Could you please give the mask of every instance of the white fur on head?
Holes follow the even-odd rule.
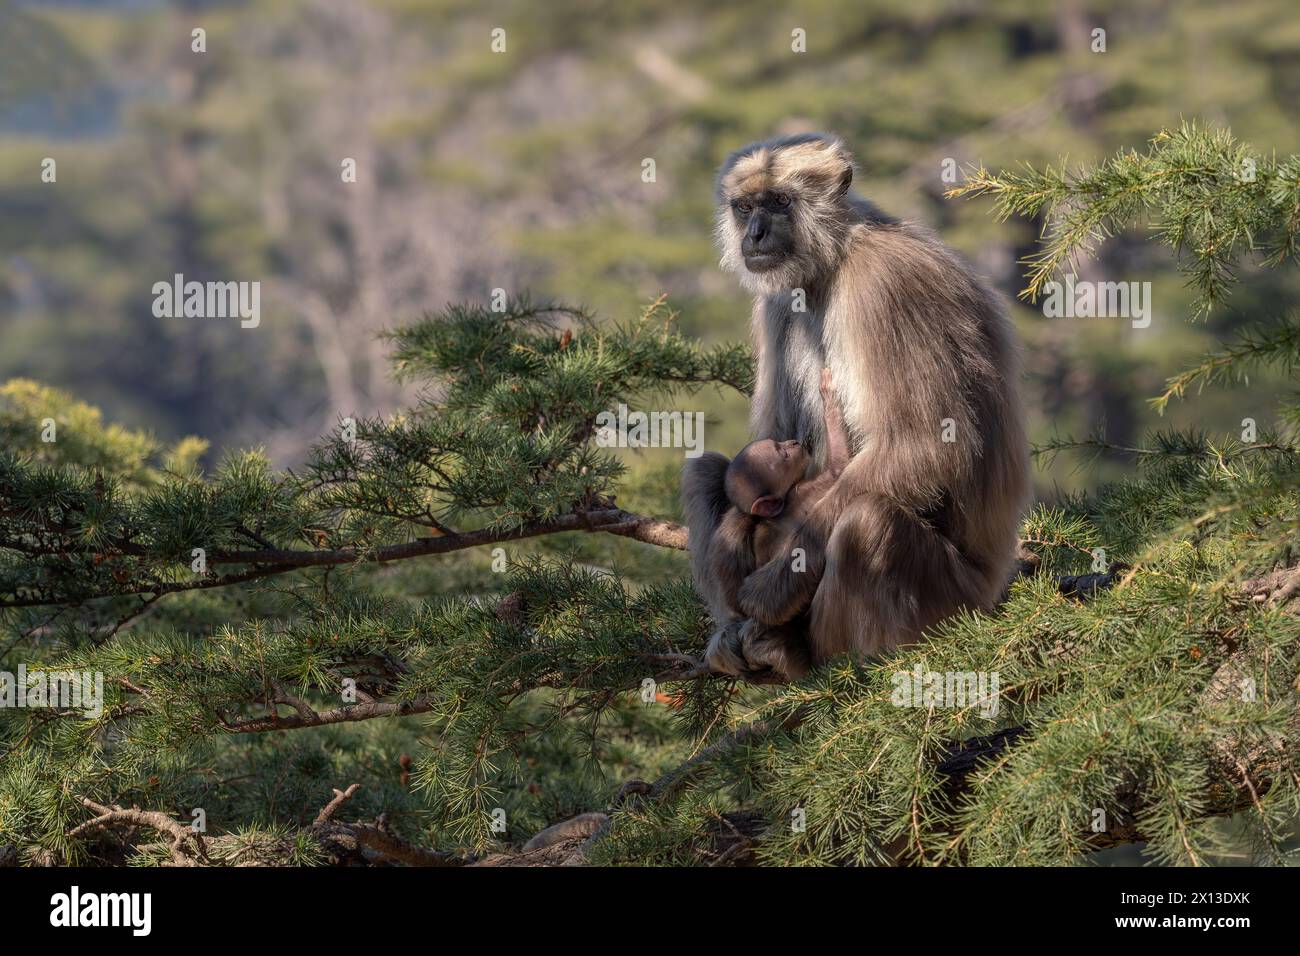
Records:
[[[720,267],[737,275],[743,287],[756,294],[769,294],[803,286],[833,269],[843,255],[851,213],[847,195],[854,169],[852,157],[839,139],[821,133],[756,142],[732,154],[720,169],[717,184],[718,211],[715,236],[722,253]],[[736,222],[730,206],[735,199],[765,191],[777,191],[791,196],[795,251],[777,267],[761,273],[750,272],[740,251],[743,231]]]

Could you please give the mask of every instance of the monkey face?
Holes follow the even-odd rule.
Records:
[[[820,134],[809,134],[757,142],[733,153],[721,167],[717,184],[718,213],[716,235],[722,251],[721,266],[736,273],[744,286],[759,294],[771,294],[806,285],[835,269],[846,240],[850,206],[845,198],[852,178],[852,159],[838,139]]]
[[[777,442],[771,438],[752,442],[739,452],[728,468],[725,481],[728,496],[734,505],[743,512],[761,517],[773,517],[779,514],[790,491],[803,477],[808,463],[808,456],[803,446],[796,440]]]
[[[771,487],[774,493],[784,496],[801,480],[807,468],[808,456],[804,447],[797,439],[778,442],[769,439],[766,443],[773,447],[766,455],[770,459],[774,483]]]
[[[741,252],[746,268],[753,273],[767,272],[778,267],[795,252],[795,233],[791,210],[792,199],[787,193],[776,191],[761,191],[736,197],[730,204],[737,230],[741,235]]]

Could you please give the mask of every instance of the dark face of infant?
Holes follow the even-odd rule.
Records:
[[[738,453],[727,468],[724,487],[730,502],[742,512],[761,518],[775,518],[783,510],[788,492],[803,478],[808,460],[804,447],[796,440],[778,442],[772,439],[763,439],[749,444]]]

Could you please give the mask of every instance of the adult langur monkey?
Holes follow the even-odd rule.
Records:
[[[750,420],[752,438],[799,439],[812,452],[811,474],[824,466],[825,444],[820,382],[826,365],[842,409],[853,458],[793,538],[791,554],[777,556],[746,578],[738,597],[744,620],[731,613],[707,574],[711,532],[726,505],[720,487],[725,458],[709,454],[689,463],[682,486],[696,585],[721,628],[710,641],[707,658],[714,670],[753,678],[794,677],[838,654],[876,655],[917,639],[925,629],[963,608],[988,609],[1003,591],[1013,568],[1018,523],[1029,494],[1028,458],[1018,394],[1019,364],[1012,329],[998,298],[959,256],[921,227],[893,219],[849,191],[855,164],[842,142],[828,135],[810,134],[757,142],[730,155],[719,172],[717,233],[722,261],[754,295],[752,330],[757,368]]]

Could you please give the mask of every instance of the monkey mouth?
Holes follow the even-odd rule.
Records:
[[[750,272],[759,273],[770,271],[779,265],[783,257],[777,254],[769,253],[755,253],[744,256],[745,265]]]

